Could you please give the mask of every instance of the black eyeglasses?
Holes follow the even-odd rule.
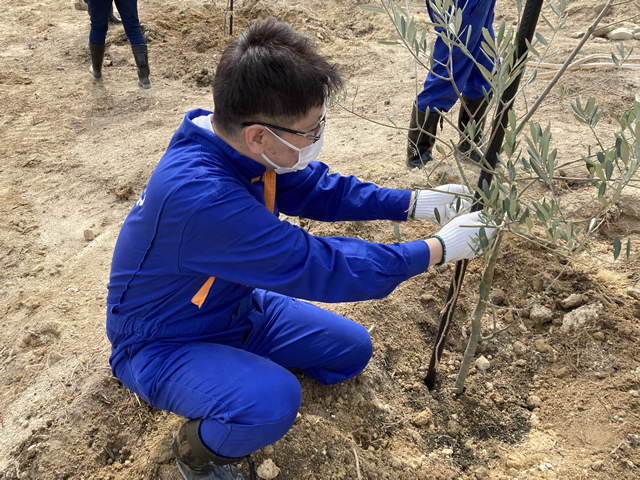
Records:
[[[314,143],[320,139],[325,127],[326,121],[326,108],[325,112],[322,118],[316,127],[312,131],[312,133],[303,132],[262,122],[244,122],[241,124],[242,128],[254,125],[260,125],[265,127],[274,129],[290,133],[301,136],[313,142]]]

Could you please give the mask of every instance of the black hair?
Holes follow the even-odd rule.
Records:
[[[312,41],[296,31],[287,23],[269,17],[253,24],[226,48],[219,62],[213,84],[213,92],[215,111],[214,122],[225,133],[232,135],[236,133],[242,122],[251,121],[270,123],[284,122],[286,126],[305,116],[311,109],[322,105],[330,94],[338,92],[342,86],[340,74],[328,62],[327,58],[318,54]]]

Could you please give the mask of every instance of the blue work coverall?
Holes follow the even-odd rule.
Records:
[[[299,379],[288,369],[297,369],[327,385],[340,382],[361,372],[373,354],[371,340],[364,326],[302,300],[346,302],[386,297],[401,282],[428,269],[430,252],[424,240],[388,245],[343,237],[316,237],[280,218],[266,207],[263,179],[265,167],[235,151],[212,131],[197,125],[193,120],[211,113],[203,110],[189,111],[149,180],[146,189],[125,220],[114,250],[107,303],[107,334],[112,344],[111,365],[116,378],[151,405],[186,417],[203,419],[200,432],[203,442],[217,454],[228,457],[242,457],[279,439],[291,428],[302,400]],[[328,173],[327,165],[314,161],[304,170],[275,176],[275,212],[325,221],[385,219],[399,221],[406,220],[411,191],[380,188],[352,177]]]
[[[458,90],[470,99],[474,100],[483,96],[483,88],[487,91],[491,90],[490,85],[472,59],[458,47],[452,49],[438,36],[435,43],[433,55],[433,72],[428,73],[422,92],[417,96],[417,106],[422,111],[437,109],[443,112],[448,112],[459,99],[451,81],[451,76]],[[494,38],[494,32],[493,28],[495,0],[455,0],[457,8],[463,9],[461,27],[458,36],[459,40],[466,42],[467,49],[476,61],[492,72],[493,62],[482,52],[483,28],[487,29],[489,34]],[[427,0],[428,13],[434,23],[438,21],[438,15],[431,4],[431,0]],[[436,27],[436,32],[445,32],[444,28]]]

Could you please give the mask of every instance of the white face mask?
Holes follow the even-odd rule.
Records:
[[[279,166],[272,162],[263,152],[262,158],[275,168],[275,173],[278,174],[288,173],[302,170],[308,166],[310,162],[316,159],[323,145],[323,133],[320,134],[320,138],[312,144],[302,148],[299,148],[291,144],[274,133],[268,127],[264,127],[279,140],[290,148],[298,152],[298,160],[292,167],[285,167]]]

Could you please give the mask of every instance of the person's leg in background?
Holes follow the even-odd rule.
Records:
[[[482,147],[483,126],[485,122],[488,103],[491,97],[491,84],[484,76],[478,66],[474,63],[467,79],[461,90],[462,95],[458,121],[458,128],[461,133],[461,138],[457,148],[460,158],[468,158],[477,163],[481,161],[484,151]],[[467,14],[463,14],[463,20],[476,31],[481,33],[485,27],[493,39],[494,33],[493,27],[495,0],[480,0],[474,9]],[[482,50],[483,34],[478,35],[471,35],[467,47],[469,51],[479,64],[490,72],[495,68],[492,61]],[[489,94],[485,99],[485,92]]]
[[[427,162],[433,160],[432,154],[439,118],[438,111],[443,113],[449,111],[458,100],[458,95],[453,83],[462,94],[466,86],[472,71],[477,68],[473,60],[469,58],[465,52],[458,47],[451,48],[438,36],[434,46],[432,71],[428,73],[422,90],[419,94],[413,107],[410,129],[407,157],[407,168],[421,167]],[[493,21],[493,6],[496,0],[470,0],[464,4],[465,8],[462,15],[462,26],[457,38],[467,41],[467,48],[475,49],[480,47],[482,39],[482,30],[490,16]],[[440,21],[439,16],[427,0],[428,13],[434,23]],[[482,93],[482,85],[488,86],[488,82],[484,79],[479,87]],[[437,32],[444,32],[444,27],[435,27]],[[484,62],[484,56],[480,51],[478,57]]]
[[[112,3],[109,11],[109,15],[108,20],[110,23],[117,24],[121,24],[122,22],[122,20],[116,16],[114,12],[113,3]]]
[[[106,2],[103,0],[88,0],[88,9],[91,23],[89,39],[89,45],[91,57],[91,63],[89,70],[95,80],[101,79],[102,75],[102,70],[105,48],[105,42],[108,29],[108,22],[109,8],[112,2]]]
[[[114,0],[115,3],[122,20],[125,32],[130,43],[137,69],[139,86],[146,89],[151,87],[149,78],[150,70],[148,56],[148,48],[139,21],[137,5],[137,0]]]

